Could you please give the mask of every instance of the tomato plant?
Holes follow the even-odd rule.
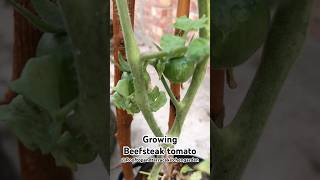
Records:
[[[153,65],[157,71],[166,91],[174,105],[177,111],[176,117],[173,126],[166,135],[179,138],[186,115],[188,112],[199,87],[204,77],[209,61],[209,21],[208,17],[210,17],[209,11],[210,1],[199,1],[200,13],[200,19],[196,20],[192,20],[186,17],[181,17],[177,19],[173,26],[185,33],[182,37],[171,35],[165,35],[161,38],[159,52],[141,54],[138,47],[132,28],[129,15],[127,2],[124,0],[117,0],[116,3],[119,14],[125,45],[126,51],[126,55],[128,63],[124,61],[120,61],[120,67],[123,72],[122,79],[118,82],[114,88],[115,92],[112,98],[115,105],[119,108],[125,110],[129,113],[133,114],[141,111],[150,128],[155,136],[160,137],[165,136],[157,124],[153,113],[163,106],[166,102],[165,92],[159,91],[159,88],[155,86],[154,87],[148,86],[145,76],[147,65]],[[191,83],[184,98],[180,102],[176,99],[167,83],[166,77],[170,80],[184,81],[188,80],[192,75]],[[155,164],[149,176],[149,179],[158,179],[159,172],[163,164]],[[191,40],[188,39],[188,34],[200,30],[200,36]],[[178,78],[172,76],[179,73]]]

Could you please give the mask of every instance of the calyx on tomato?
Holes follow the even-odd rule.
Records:
[[[194,63],[189,61],[184,57],[177,57],[179,58],[175,58],[171,59],[166,63],[164,72],[163,72],[166,78],[175,83],[181,83],[185,82],[193,75],[195,67],[195,65]]]
[[[237,66],[243,63],[262,45],[266,38],[270,19],[270,11],[264,0],[216,0],[213,13],[213,34],[214,39],[213,44],[213,68],[225,68]]]

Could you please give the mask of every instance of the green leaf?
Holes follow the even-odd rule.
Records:
[[[114,86],[114,90],[120,94],[122,96],[127,97],[133,93],[134,92],[134,88],[132,74],[130,73],[123,73],[122,76],[121,80],[119,80],[116,86],[115,88]]]
[[[57,54],[69,56],[73,56],[72,51],[72,45],[69,36],[60,34],[44,33],[41,38],[39,42],[37,47],[36,54],[37,57],[46,55],[51,54]]]
[[[22,6],[15,0],[8,0],[8,1],[15,9],[18,12],[24,17],[33,25],[40,30],[44,32],[57,33],[64,33],[65,31],[64,29],[57,27],[54,26],[44,21],[39,17],[35,15],[27,9],[26,8]]]
[[[97,152],[96,152],[88,141],[88,139],[83,134],[79,134],[78,132],[75,134],[71,134],[69,131],[65,131],[60,137],[57,143],[59,148],[63,150],[64,156],[65,156],[70,160],[73,162],[78,162],[76,163],[83,164],[88,163],[94,160],[97,156]]]
[[[173,50],[177,48],[180,48],[185,46],[185,39],[184,39],[181,37],[173,35],[167,34],[168,35],[163,35],[161,38],[160,43],[160,47],[161,47],[163,51],[167,52],[171,52]]]
[[[10,88],[17,93],[22,95],[26,98],[42,108],[47,110],[53,112],[57,110],[62,106],[72,99],[76,98],[77,92],[77,85],[74,72],[72,68],[72,59],[64,58],[60,56],[51,55],[47,55],[30,59],[27,64],[22,74],[20,79],[14,81],[10,84]]]
[[[118,58],[119,56],[119,60],[120,70],[123,72],[131,72],[130,66],[129,66],[128,62],[125,61],[121,53],[119,51]]]
[[[199,171],[197,171],[193,173],[192,174],[189,178],[188,180],[201,180],[202,178],[202,173]]]
[[[130,83],[129,79],[123,79],[119,80],[115,88],[113,89],[121,95],[125,97],[129,96],[130,94],[130,90],[129,85],[130,87]]]
[[[196,166],[196,169],[209,175],[210,175],[210,160],[208,159],[209,160],[205,160],[200,163]]]
[[[52,151],[55,147],[55,143],[59,137],[62,129],[62,123],[55,121],[53,121],[46,111],[38,108],[33,104],[26,101],[20,94],[8,105],[0,107],[0,119],[3,119],[7,123],[9,127],[23,144],[30,149],[35,150],[40,148],[41,152],[46,154]]]
[[[60,10],[56,4],[49,0],[31,0],[33,7],[41,18],[46,22],[51,25],[59,29],[64,29],[64,27],[63,18]]]
[[[119,92],[114,92],[114,93],[111,98],[112,101],[117,108],[121,109],[126,110],[126,98],[125,98],[118,93]]]
[[[151,110],[154,112],[158,111],[159,109],[165,105],[167,100],[165,92],[159,90],[159,89],[157,86],[155,87],[149,92],[148,93],[148,97]]]
[[[111,96],[112,101],[117,108],[127,111],[130,114],[134,114],[140,112],[140,110],[136,103],[135,103],[133,94],[130,96],[126,97],[122,96],[117,92],[115,92],[112,97]]]
[[[180,172],[183,174],[186,174],[193,171],[194,170],[187,165],[185,165],[181,168]]]
[[[126,102],[127,110],[129,114],[133,114],[141,112],[140,111],[140,110],[138,106],[135,101],[134,96],[134,94],[131,94]]]
[[[188,61],[194,62],[198,63],[199,61],[203,60],[203,57],[209,56],[210,52],[209,41],[203,38],[197,38],[190,42],[190,43],[187,50],[186,55],[185,55]]]
[[[198,29],[206,27],[206,22],[208,19],[208,18],[204,16],[199,19],[195,20],[190,19],[185,16],[182,16],[177,19],[173,26],[174,26],[174,28],[182,30],[188,32],[186,31],[198,30]]]

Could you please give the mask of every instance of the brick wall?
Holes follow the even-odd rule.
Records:
[[[135,23],[135,29],[141,32],[147,36],[151,37],[151,40],[158,42],[162,34],[167,33],[172,33],[173,29],[169,25],[173,23],[176,16],[176,12],[177,0],[136,0]],[[314,3],[313,15],[311,20],[310,27],[311,36],[316,39],[320,41],[320,0],[315,0]],[[197,18],[197,4],[196,0],[191,0],[191,7],[190,18],[194,19]]]
[[[173,29],[170,25],[173,23],[176,16],[177,0],[136,0],[136,29],[141,29],[146,35],[150,37],[155,41],[159,41],[160,37],[165,33],[173,33]],[[190,18],[194,19],[197,18],[197,0],[191,0],[190,13]]]

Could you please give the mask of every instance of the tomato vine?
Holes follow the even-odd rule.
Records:
[[[149,64],[153,65],[157,70],[161,80],[167,92],[177,111],[175,120],[173,126],[168,132],[168,136],[179,137],[184,121],[200,85],[204,77],[209,60],[209,22],[208,17],[210,17],[209,1],[199,1],[200,11],[200,19],[196,20],[192,20],[185,17],[180,17],[173,26],[178,29],[184,31],[185,35],[182,37],[170,35],[165,35],[161,38],[160,45],[160,52],[145,54],[141,54],[131,26],[127,3],[125,0],[117,0],[116,2],[119,14],[126,50],[126,55],[132,81],[126,77],[122,77],[124,81],[120,81],[115,88],[116,92],[122,95],[122,102],[120,106],[120,99],[118,100],[113,97],[115,103],[119,108],[123,108],[129,112],[133,112],[132,109],[134,103],[136,105],[135,112],[141,111],[143,115],[154,135],[160,137],[165,135],[157,124],[152,111],[157,111],[159,107],[163,106],[165,99],[164,93],[158,91],[158,87],[150,88],[145,78],[146,66]],[[166,80],[162,74],[166,76],[165,69],[168,68],[165,63],[171,64],[171,61],[177,61],[178,57],[184,57],[188,63],[193,63],[195,69],[193,73],[191,83],[184,98],[179,103],[176,99],[171,90],[168,86]],[[188,32],[200,30],[200,37],[193,39],[188,44],[186,39]],[[158,173],[162,164],[155,164],[149,179],[157,179]],[[154,99],[150,98],[150,93],[156,98]],[[156,89],[156,94],[152,93]],[[152,108],[156,106],[156,110]]]

